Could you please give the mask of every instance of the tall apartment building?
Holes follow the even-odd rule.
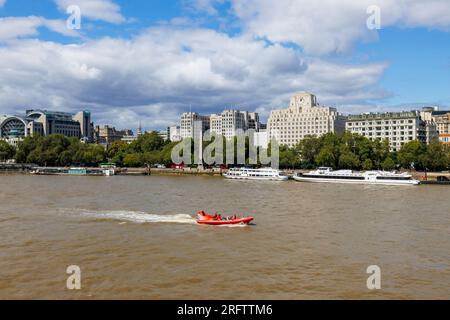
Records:
[[[388,138],[391,151],[398,151],[405,143],[416,140],[427,143],[437,138],[436,124],[432,120],[430,111],[425,110],[423,111],[375,113],[370,113],[355,115],[350,115],[347,120],[346,126],[346,130],[366,137],[372,140],[379,139],[383,140]]]
[[[272,111],[269,117],[267,128],[268,136],[270,140],[275,138],[279,144],[286,145],[291,147],[296,145],[308,135],[319,136],[332,132],[343,132],[345,129],[345,117],[339,114],[335,108],[319,106],[315,95],[305,92],[296,94],[291,98],[289,108]]]
[[[206,116],[193,112],[183,113],[181,117],[181,121],[180,130],[181,139],[190,138],[194,138],[197,134],[201,133],[202,134],[210,128],[210,116]]]
[[[426,108],[427,110],[431,109],[432,115],[432,120],[435,122],[437,131],[438,131],[439,136],[439,140],[443,143],[448,144],[450,144],[450,111],[439,111],[437,107],[433,108]]]
[[[252,130],[259,131],[261,126],[258,113],[236,110],[224,110],[220,115],[215,114],[211,115],[210,120],[210,128],[211,132],[222,135],[227,139],[231,138],[237,135],[239,130],[245,131]]]

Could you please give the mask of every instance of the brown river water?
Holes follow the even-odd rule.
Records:
[[[0,299],[384,299],[450,299],[450,187],[442,186],[395,187],[321,184],[307,184],[295,182],[254,182],[230,181],[217,177],[176,176],[128,177],[75,177],[0,175]],[[255,224],[247,227],[213,227],[196,225],[194,217],[198,209],[256,216]],[[80,266],[82,289],[73,291],[66,289],[66,268],[71,265]],[[367,287],[367,268],[370,264],[381,267],[381,290],[370,291]]]

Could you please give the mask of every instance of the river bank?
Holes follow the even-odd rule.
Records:
[[[111,173],[106,175],[134,176],[168,175],[180,176],[187,175],[212,176],[221,176],[228,171],[227,169],[215,168],[190,168],[179,168],[175,169],[171,168],[117,168],[111,169]],[[67,175],[71,170],[71,168],[52,168],[40,167],[38,168],[29,164],[2,164],[0,167],[0,174],[34,174],[37,172],[42,175]],[[416,179],[425,184],[450,184],[450,172],[428,172],[408,171]],[[91,175],[98,176],[105,175],[101,173],[110,169],[90,168],[83,168],[82,172],[75,172],[72,170],[73,175]],[[283,170],[287,175],[292,176],[298,173],[306,173],[310,170]]]

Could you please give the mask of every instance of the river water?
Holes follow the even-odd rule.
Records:
[[[450,299],[450,188],[443,186],[396,187],[319,184],[307,184],[295,182],[254,182],[230,181],[217,177],[178,176],[126,177],[74,177],[2,175],[0,181],[0,299],[310,299]],[[238,213],[255,216],[255,225],[244,227],[213,227],[196,225],[194,217],[198,209],[234,214]],[[81,268],[81,290],[68,291],[66,268],[75,264]],[[367,287],[367,268],[370,264],[381,267],[381,290],[370,291]]]

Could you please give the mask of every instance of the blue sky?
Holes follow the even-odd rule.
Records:
[[[0,113],[19,113],[31,107],[72,111],[90,108],[97,123],[109,123],[117,126],[135,128],[141,120],[147,129],[160,129],[177,122],[179,113],[191,109],[202,113],[217,112],[230,107],[259,111],[265,118],[272,109],[286,106],[290,95],[298,91],[309,91],[316,94],[321,103],[337,107],[345,113],[385,110],[405,110],[430,105],[450,108],[450,2],[443,0],[428,2],[413,0],[388,1],[348,0],[325,0],[319,3],[312,0],[171,0],[167,1],[81,0],[0,0],[0,66],[4,72],[0,76]],[[64,9],[69,4],[78,4],[82,10],[82,28],[78,31],[68,30],[64,25],[68,16]],[[381,7],[381,30],[367,30],[367,6],[374,3]]]
[[[380,86],[392,91],[393,97],[387,100],[386,103],[396,105],[412,103],[426,104],[449,105],[450,99],[450,33],[422,28],[407,29],[395,28],[388,28],[380,32],[380,41],[368,44],[359,45],[357,51],[367,54],[374,61],[388,61],[389,65],[380,82]]]

